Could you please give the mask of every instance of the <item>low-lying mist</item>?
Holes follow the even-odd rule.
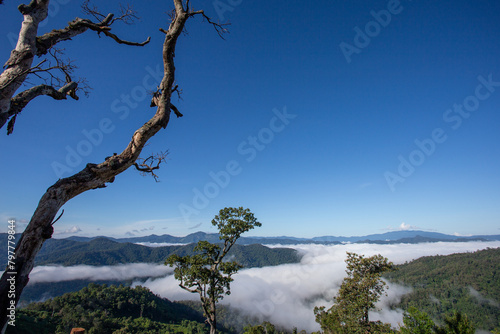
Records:
[[[286,328],[296,327],[300,330],[313,331],[318,330],[320,326],[315,322],[313,310],[315,306],[332,306],[332,300],[345,276],[345,266],[346,252],[353,252],[367,256],[381,254],[397,265],[423,256],[440,255],[474,251],[482,249],[500,247],[500,241],[494,242],[442,242],[436,243],[379,245],[375,244],[321,245],[295,245],[279,246],[297,249],[302,256],[301,263],[259,268],[242,269],[234,277],[234,281],[231,285],[231,295],[224,297],[221,303],[228,304],[261,321],[266,320]],[[180,288],[177,281],[171,275],[172,269],[163,265],[147,264],[127,264],[125,265],[101,267],[83,266],[64,267],[58,266],[47,266],[35,267],[31,274],[30,285],[39,282],[54,282],[77,279],[102,280],[124,280],[137,279],[133,285],[141,285],[149,288],[156,294],[171,300],[198,300],[198,295],[187,292]],[[395,326],[402,321],[403,312],[399,310],[391,310],[390,306],[398,304],[403,295],[410,292],[410,288],[389,283],[387,293],[378,304],[378,310],[370,313],[370,319],[391,323]]]
[[[34,267],[30,275],[30,279],[29,284],[69,281],[74,280],[88,280],[92,281],[105,280],[114,280],[119,281],[130,280],[140,278],[163,277],[173,272],[173,269],[161,264],[134,263],[132,264],[123,264],[111,266],[97,266],[81,265],[65,267],[60,265],[47,265]]]

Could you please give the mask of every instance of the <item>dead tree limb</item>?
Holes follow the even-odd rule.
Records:
[[[138,46],[142,46],[150,42],[150,38],[143,42],[133,42],[122,39],[111,32],[111,24],[117,21],[123,21],[128,22],[133,15],[131,11],[127,11],[117,18],[111,13],[106,16],[99,22],[93,22],[88,19],[77,18],[70,22],[67,27],[57,30],[53,30],[41,36],[37,36],[38,28],[39,24],[47,17],[49,0],[32,0],[29,5],[22,4],[18,8],[23,15],[24,19],[19,35],[18,42],[4,66],[5,70],[0,75],[0,129],[4,126],[11,117],[16,117],[19,111],[15,112],[10,111],[12,104],[12,99],[22,84],[26,82],[27,76],[34,73],[32,70],[33,63],[35,56],[40,57],[45,55],[57,44],[62,41],[68,40],[89,30],[91,30],[111,38],[118,43],[127,45]],[[31,100],[22,103],[25,107]],[[10,133],[12,130],[14,120],[11,124]]]
[[[46,85],[40,85],[32,87],[18,94],[11,99],[11,106],[8,111],[6,116],[10,118],[8,123],[7,130],[8,135],[12,133],[14,128],[15,123],[17,116],[24,108],[30,101],[37,97],[42,95],[46,95],[51,97],[56,100],[61,100],[65,99],[68,95],[72,97],[76,100],[79,98],[74,94],[77,86],[77,82],[71,82],[57,90],[54,87]]]
[[[0,318],[2,322],[0,328],[6,328],[11,299],[8,298],[8,293],[11,286],[16,290],[15,303],[16,305],[22,292],[29,280],[29,275],[34,265],[34,261],[45,240],[51,238],[53,230],[52,224],[57,213],[66,202],[78,195],[89,190],[101,188],[114,181],[115,177],[136,163],[146,143],[159,131],[167,126],[170,119],[171,105],[170,101],[174,86],[175,78],[174,58],[177,39],[183,31],[186,21],[191,17],[201,12],[191,12],[189,8],[189,0],[183,5],[183,0],[173,0],[175,8],[173,18],[166,33],[162,49],[164,70],[164,74],[160,84],[156,111],[153,117],[134,132],[130,141],[121,153],[109,157],[99,164],[90,163],[81,171],[69,177],[60,179],[46,191],[40,200],[36,209],[29,223],[18,242],[15,251],[16,257],[15,266],[11,271],[8,267],[0,279]],[[40,12],[36,18],[39,22],[46,14],[48,1],[40,0],[30,2],[31,10]],[[26,32],[21,38],[32,39],[27,49],[31,61],[36,50],[35,44],[36,27],[31,27],[31,33]],[[16,272],[13,276],[9,271]],[[14,61],[18,64],[18,57]],[[27,68],[32,67],[30,62]],[[11,68],[17,67],[10,64]]]
[[[155,155],[151,155],[145,159],[139,158],[134,164],[135,168],[143,175],[150,175],[154,178],[156,182],[159,182],[159,178],[155,171],[159,169],[161,164],[165,161],[168,154],[168,152],[161,152]]]

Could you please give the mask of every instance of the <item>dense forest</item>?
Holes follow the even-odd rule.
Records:
[[[172,302],[168,299],[159,297],[146,288],[139,286],[133,288],[122,286],[91,283],[79,291],[68,293],[43,302],[32,303],[18,311],[18,317],[15,328],[8,325],[8,333],[30,334],[69,333],[71,328],[80,327],[85,328],[89,334],[162,333],[208,333],[208,328],[204,322],[203,311],[199,302],[190,301]],[[243,333],[245,327],[250,328],[258,320],[248,317],[237,310],[224,305],[218,305],[219,332],[227,334]]]
[[[134,288],[92,283],[80,291],[66,294],[40,303],[32,303],[20,311],[15,333],[33,333],[33,328],[37,328],[37,333],[69,333],[70,327],[84,327],[91,333],[205,333],[209,330],[203,323],[202,309],[198,302],[173,302],[155,295],[147,289],[139,286]],[[413,292],[403,297],[401,304],[396,306],[408,311],[412,306],[420,311],[427,313],[437,324],[442,324],[445,318],[457,310],[466,315],[477,328],[488,330],[500,329],[500,315],[498,302],[500,298],[499,258],[500,248],[467,253],[439,256],[424,257],[398,266],[397,270],[384,276],[388,280],[412,287]],[[261,324],[230,307],[218,305],[219,329],[222,333],[299,333],[292,322],[289,329],[281,329],[268,322]]]
[[[170,254],[177,254],[181,256],[192,254],[195,244],[155,247],[148,247],[138,244],[118,242],[102,237],[83,242],[66,239],[50,239],[45,243],[35,260],[36,265],[58,264],[66,266],[77,265],[92,265],[96,266],[132,263],[163,263]],[[230,256],[234,256],[236,261],[248,268],[299,262],[300,258],[295,250],[286,248],[271,248],[258,244],[246,245],[236,245],[231,249]],[[0,264],[6,266],[6,258],[4,262]]]
[[[174,246],[154,247],[149,247],[128,243],[122,243],[103,238],[98,238],[85,242],[76,241],[65,239],[61,240],[51,239],[46,242],[36,259],[37,265],[45,265],[54,264],[66,266],[79,265],[89,265],[98,266],[134,263],[163,263],[170,254],[187,255],[193,254],[194,244]],[[270,266],[288,263],[296,263],[300,261],[300,257],[296,250],[284,248],[270,248],[257,244],[247,246],[235,245],[228,254],[246,268]],[[68,292],[77,291],[88,285],[89,281],[83,280],[73,280],[58,282],[29,284],[21,296],[21,307],[32,301],[38,301],[61,295]],[[134,280],[128,281],[97,281],[96,283],[117,285],[121,284],[130,285]]]
[[[149,290],[140,286],[133,288],[118,286],[99,285],[93,283],[79,291],[65,294],[42,303],[32,303],[18,313],[18,320],[15,327],[9,326],[7,333],[48,333],[69,333],[72,328],[79,327],[85,328],[89,334],[94,333],[170,333],[204,333],[203,316],[190,307],[180,303],[173,302],[155,295]]]
[[[408,263],[398,266],[398,270],[386,275],[389,280],[412,287],[413,291],[409,294],[404,296],[399,307],[406,309],[412,306],[427,313],[433,318],[442,322],[444,315],[454,310],[458,310],[468,315],[470,319],[482,329],[492,330],[500,325],[500,248],[467,253],[454,254],[446,256],[437,256],[423,257]]]

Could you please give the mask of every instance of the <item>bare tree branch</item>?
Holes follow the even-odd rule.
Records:
[[[70,95],[73,99],[78,100],[78,97],[74,93],[77,86],[77,82],[71,82],[57,90],[53,87],[44,84],[32,87],[16,95],[11,101],[11,107],[7,113],[8,117],[13,117],[9,122],[7,135],[12,133],[16,117],[26,106],[30,101],[37,97],[42,95],[46,95],[51,97],[56,100],[61,100],[66,99],[67,95]]]
[[[59,42],[70,39],[75,36],[81,34],[89,29],[95,31],[99,34],[102,33],[111,38],[120,44],[124,44],[134,46],[144,46],[150,42],[150,36],[144,42],[133,42],[121,39],[110,31],[111,29],[110,25],[117,20],[113,18],[115,14],[109,13],[100,23],[95,23],[87,19],[77,18],[67,24],[68,26],[59,30],[54,30],[39,37],[37,37],[37,57],[46,54],[48,50]]]
[[[171,103],[170,106],[170,108],[174,113],[177,117],[178,118],[183,117],[183,115],[178,109],[178,108]]]
[[[150,107],[153,107],[158,106],[159,99],[161,95],[161,93],[160,89],[158,89],[151,95],[153,95],[151,100]],[[171,103],[170,104],[170,108],[178,118],[183,116],[183,114],[179,111],[177,107]],[[172,93],[177,92],[179,99],[181,98],[180,95],[181,94],[178,88],[178,84],[172,89]]]
[[[4,126],[11,117],[16,117],[20,110],[12,99],[22,84],[30,83],[28,76],[44,80],[46,84],[57,90],[58,86],[62,86],[72,82],[70,75],[75,66],[69,61],[60,60],[61,51],[53,48],[57,43],[70,39],[90,29],[111,38],[118,43],[133,46],[143,46],[150,42],[150,36],[144,42],[134,42],[122,39],[112,32],[110,26],[118,20],[130,25],[137,17],[131,7],[120,7],[120,14],[117,18],[111,13],[105,16],[99,13],[96,8],[91,8],[87,0],[84,4],[89,9],[85,12],[91,15],[99,21],[95,23],[88,19],[77,18],[70,22],[67,27],[49,32],[41,36],[37,36],[38,26],[47,16],[49,0],[41,1],[32,0],[28,5],[21,4],[18,9],[24,16],[24,21],[19,36],[18,42],[4,66],[5,70],[0,75],[0,129]],[[49,53],[57,64],[43,68],[45,60],[33,67],[33,61],[35,56],[41,57]],[[9,122],[8,135],[12,132],[15,119]],[[53,70],[60,70],[64,79],[54,74]],[[88,95],[88,85],[84,84],[82,89]],[[33,99],[23,102],[23,108]],[[85,81],[81,79],[74,81],[78,84]],[[19,110],[13,111],[9,110],[13,106]],[[34,97],[48,94],[39,94]],[[72,91],[76,92],[77,86]],[[73,98],[77,99],[74,93]]]
[[[140,158],[134,163],[135,168],[140,171],[142,175],[146,175],[150,174],[154,178],[156,182],[159,182],[158,174],[157,176],[154,171],[160,168],[160,164],[165,161],[168,154],[168,152],[161,152],[161,153],[147,157],[146,159]]]
[[[132,166],[139,165],[138,159],[144,147],[150,138],[167,126],[170,120],[171,106],[171,97],[173,93],[175,78],[174,58],[177,40],[184,28],[186,22],[192,15],[183,7],[183,0],[173,0],[175,8],[175,15],[170,24],[165,37],[162,50],[164,74],[158,89],[159,95],[156,104],[156,112],[149,120],[135,131],[130,141],[120,154],[116,154],[106,159],[99,164],[89,163],[79,172],[69,177],[60,179],[49,188],[42,197],[28,225],[17,243],[15,251],[16,257],[15,267],[5,271],[0,280],[0,329],[7,324],[7,312],[12,300],[7,297],[9,289],[14,287],[16,292],[15,304],[17,304],[24,288],[28,284],[30,272],[33,268],[35,259],[44,242],[52,236],[52,222],[63,205],[73,198],[86,191],[105,187],[107,183],[113,182],[115,177]],[[26,12],[39,10],[44,12],[46,17],[48,1],[34,0],[22,10]],[[27,63],[17,67],[13,65],[9,68],[21,72],[30,68],[33,54]],[[0,100],[8,98],[10,107],[11,92],[0,92]],[[49,88],[38,88],[50,96],[49,92],[55,96],[61,92],[56,93]],[[34,37],[37,33],[35,28],[25,35]],[[155,171],[158,165],[150,164],[150,170]],[[28,50],[36,50],[33,42]],[[0,112],[4,113],[8,111],[3,109],[0,102]],[[39,22],[43,15],[35,17]],[[0,88],[2,85],[3,79],[0,75]],[[10,271],[16,271],[15,276],[11,275]],[[45,6],[40,9],[40,4]],[[29,95],[27,90],[24,94]]]
[[[199,291],[198,289],[191,289],[187,287],[184,285],[182,284],[184,283],[180,283],[179,286],[183,289],[191,293],[195,293]]]
[[[229,33],[229,31],[226,27],[230,25],[230,23],[221,23],[212,21],[212,19],[205,14],[203,10],[198,10],[200,11],[192,11],[188,14],[191,16],[200,15],[202,15],[205,20],[214,27],[214,28],[218,34],[222,39],[225,39],[223,35],[226,33]]]
[[[116,21],[121,21],[127,24],[132,24],[135,20],[139,20],[139,18],[136,11],[128,4],[124,6],[120,3],[120,16],[117,17],[110,20],[108,25],[110,25]],[[91,4],[91,0],[85,0],[81,7],[83,12],[87,15],[92,16],[97,20],[101,21],[107,17],[101,13],[95,5]]]
[[[84,95],[88,95],[90,89],[84,78],[81,78],[75,81],[71,78],[71,75],[77,67],[73,63],[70,59],[65,60],[61,58],[64,50],[53,47],[49,51],[50,56],[53,58],[53,61],[48,60],[47,58],[43,59],[40,63],[28,70],[28,75],[31,75],[42,81],[46,85],[52,86],[56,89],[59,89],[69,83],[73,82],[77,83],[77,87],[71,91],[71,97],[78,101],[77,91],[83,91]],[[25,79],[24,83],[32,83],[29,76]],[[47,63],[48,67],[44,67],[45,63]]]
[[[52,225],[53,225],[59,220],[61,220],[59,219],[63,216],[64,212],[64,208],[58,218],[54,220],[51,224]]]

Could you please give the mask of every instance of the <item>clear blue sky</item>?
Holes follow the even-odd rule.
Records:
[[[169,162],[159,171],[160,183],[131,169],[119,176],[108,188],[86,192],[66,204],[64,217],[56,224],[57,238],[72,235],[111,235],[115,236],[161,234],[185,235],[199,230],[213,232],[210,220],[224,206],[242,206],[250,208],[264,225],[248,235],[287,235],[309,237],[321,235],[361,235],[405,228],[464,234],[500,234],[500,26],[498,1],[386,1],[230,1],[191,1],[196,9],[205,9],[210,17],[231,21],[230,32],[223,41],[210,26],[198,19],[188,22],[186,35],[180,37],[176,54],[177,82],[183,91],[182,100],[174,102],[185,116],[171,121],[167,128],[152,139],[144,154],[169,149]],[[82,169],[87,162],[98,163],[114,152],[121,152],[134,131],[154,113],[144,92],[154,86],[161,60],[162,33],[157,28],[168,28],[168,12],[173,6],[167,1],[131,1],[142,20],[133,26],[117,25],[112,29],[123,38],[140,42],[151,35],[151,43],[143,48],[119,45],[90,31],[60,45],[79,67],[76,74],[86,78],[92,87],[90,97],[60,102],[44,96],[32,102],[17,119],[15,132],[9,137],[2,128],[1,153],[0,230],[6,230],[8,218],[16,218],[20,230],[33,213],[42,194],[53,183]],[[21,17],[11,0],[1,7],[0,55],[5,63],[11,48],[12,36],[20,30]],[[60,28],[80,13],[80,1],[51,0],[53,11],[42,31]],[[119,2],[107,0],[101,11],[113,11]],[[215,9],[214,4],[236,4]]]

